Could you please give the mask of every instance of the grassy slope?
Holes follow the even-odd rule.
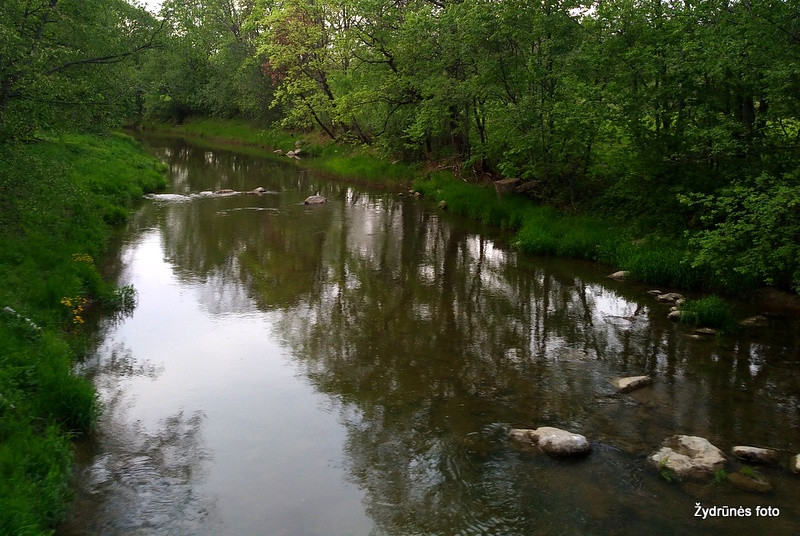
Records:
[[[70,437],[90,429],[98,411],[93,386],[85,379],[74,375],[73,364],[86,338],[82,335],[83,315],[117,306],[122,295],[101,278],[93,260],[102,253],[110,233],[110,226],[124,221],[129,210],[144,192],[164,187],[163,165],[146,155],[135,141],[125,136],[68,135],[34,143],[0,146],[0,335],[0,530],[0,534],[47,534],[64,513],[68,492],[67,482],[72,460]]]
[[[345,179],[351,182],[367,182],[378,183],[391,188],[409,188],[415,177],[421,175],[421,167],[398,163],[391,163],[363,148],[333,144],[312,135],[297,136],[282,130],[271,130],[263,129],[241,120],[198,119],[179,126],[153,125],[147,127],[154,130],[188,137],[201,144],[209,146],[222,146],[241,145],[246,153],[255,148],[260,156],[273,156],[273,150],[280,149],[285,152],[294,149],[296,141],[301,140],[303,153],[302,166],[320,171],[334,178]],[[285,155],[273,157],[286,159]]]

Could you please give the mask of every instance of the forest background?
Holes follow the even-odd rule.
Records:
[[[686,238],[690,254],[685,260],[723,291],[765,284],[797,288],[800,283],[800,158],[800,3],[795,0],[720,1],[645,1],[397,0],[165,0],[156,14],[120,0],[87,3],[74,0],[5,0],[0,28],[0,133],[3,139],[26,139],[53,128],[76,129],[153,121],[181,123],[198,117],[243,118],[264,128],[314,129],[339,142],[365,146],[391,160],[443,162],[469,182],[514,177],[527,181],[527,193],[543,204],[623,221],[643,235],[650,231]]]

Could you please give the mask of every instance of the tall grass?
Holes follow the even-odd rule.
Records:
[[[0,281],[0,405],[0,534],[47,534],[64,512],[71,459],[70,437],[90,430],[99,410],[92,383],[74,373],[74,364],[86,342],[83,327],[87,316],[105,304],[118,305],[121,293],[101,278],[94,260],[102,253],[110,234],[110,225],[123,221],[141,194],[166,186],[162,165],[147,155],[133,139],[120,135],[95,136],[66,135],[28,144],[0,145]]]
[[[697,288],[709,282],[701,271],[692,267],[686,259],[688,249],[685,239],[652,235],[638,237],[633,235],[633,230],[609,219],[587,215],[564,214],[549,206],[542,206],[518,195],[508,195],[499,199],[493,187],[465,183],[445,174],[434,174],[414,182],[414,188],[428,198],[445,202],[448,210],[475,218],[487,224],[496,225],[518,230],[513,244],[520,250],[531,255],[558,256],[596,261],[630,272],[632,277],[646,283],[676,286],[684,288]]]
[[[681,322],[694,325],[719,329],[725,332],[730,332],[735,331],[739,328],[735,317],[731,309],[723,299],[713,295],[700,299],[687,301],[681,305]]]

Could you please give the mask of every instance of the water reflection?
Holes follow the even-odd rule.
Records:
[[[157,380],[163,367],[145,362],[139,363],[127,349],[118,345],[98,353],[109,356],[85,364],[89,376],[93,378],[101,394],[104,411],[98,426],[98,432],[78,445],[78,465],[80,469],[73,479],[75,492],[72,509],[81,513],[80,517],[71,517],[59,530],[60,535],[99,534],[112,535],[145,534],[210,534],[216,506],[214,501],[197,493],[196,488],[204,477],[204,468],[210,457],[204,446],[202,433],[205,417],[200,411],[187,415],[179,411],[162,420],[154,427],[130,418],[129,410],[134,402],[126,390],[120,387],[120,380],[138,378]]]
[[[257,526],[271,534],[363,534],[369,531],[359,517],[369,516],[374,534],[596,534],[637,532],[750,533],[764,520],[693,520],[693,503],[750,505],[767,503],[725,487],[668,485],[645,467],[644,459],[665,437],[677,433],[702,435],[727,451],[733,444],[758,444],[793,452],[800,451],[798,336],[795,321],[785,320],[766,335],[748,332],[727,339],[697,339],[666,320],[666,309],[639,286],[608,281],[603,269],[588,264],[520,258],[497,237],[426,209],[416,200],[392,194],[366,192],[299,173],[295,168],[219,151],[207,151],[172,142],[161,142],[161,156],[170,164],[176,194],[228,188],[245,191],[261,185],[279,194],[147,205],[134,217],[131,236],[158,233],[157,265],[169,268],[168,287],[190,293],[207,320],[181,310],[195,326],[236,335],[225,351],[254,356],[234,381],[217,369],[195,377],[202,413],[175,413],[178,450],[186,448],[193,467],[208,465],[212,476],[203,487],[207,497],[225,497],[240,483],[214,476],[221,468],[246,475],[249,468],[227,462],[221,436],[257,436],[241,446],[248,463],[270,468],[255,473],[263,483],[249,482],[270,496],[234,512],[245,520],[270,505],[270,521]],[[595,442],[594,454],[579,463],[568,463],[514,450],[505,439],[507,426],[553,425],[579,431]],[[764,468],[778,490],[768,503],[782,508],[781,519],[771,521],[769,533],[790,533],[800,527],[800,510],[792,501],[800,486],[783,468]],[[336,423],[327,436],[330,476],[305,469],[319,452],[297,448],[321,436],[287,406],[315,406],[319,429],[333,425],[319,415],[334,414]],[[254,415],[239,427],[212,418],[229,399],[215,393],[223,382]],[[654,387],[622,397],[608,383],[615,376],[653,374]],[[265,339],[243,335],[261,331],[291,359],[262,372]],[[240,533],[224,500],[217,503],[220,533]],[[213,506],[175,508],[196,526]],[[262,401],[263,391],[279,391],[277,378],[291,386],[293,397]],[[275,448],[298,473],[276,479]],[[325,206],[304,207],[300,201],[318,190],[332,201]],[[364,494],[356,502],[351,489],[343,491],[324,478],[344,478]],[[336,516],[321,513],[333,490],[342,497]],[[157,315],[169,296],[163,294],[150,311],[138,310],[134,316]],[[260,378],[261,393],[250,396],[246,376]],[[192,504],[191,486],[169,501]],[[196,445],[202,428],[214,460]],[[133,239],[122,251],[126,255],[143,255]],[[305,507],[286,501],[302,487]],[[119,379],[142,367],[117,365]],[[272,414],[280,400],[287,400],[282,421]],[[147,445],[167,444],[153,438],[133,452],[152,452]],[[154,366],[156,384],[161,367],[175,368],[168,359]],[[328,400],[320,410],[319,392]]]

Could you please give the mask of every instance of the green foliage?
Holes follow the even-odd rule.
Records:
[[[286,151],[294,149],[297,141],[301,141],[303,156],[300,165],[310,167],[334,176],[357,180],[372,181],[394,187],[407,187],[417,174],[417,168],[398,161],[390,163],[370,148],[325,142],[320,142],[310,136],[298,136],[277,128],[261,128],[249,122],[238,120],[198,119],[189,121],[182,125],[169,127],[170,132],[202,138],[201,143],[206,143],[210,140],[239,144],[243,143],[269,151],[276,148]],[[263,151],[257,152],[263,156]]]
[[[740,468],[739,473],[745,476],[753,479],[762,480],[764,479],[763,475],[756,469],[754,467],[745,465]]]
[[[737,327],[737,323],[734,315],[729,305],[722,299],[716,296],[709,296],[704,298],[696,300],[689,300],[685,302],[680,306],[681,316],[681,322],[698,326],[715,328],[724,331],[734,331]]]
[[[95,422],[99,407],[92,384],[74,372],[74,363],[85,343],[83,327],[90,314],[133,306],[133,292],[131,288],[115,289],[101,278],[95,260],[102,252],[109,234],[107,222],[111,213],[123,220],[141,194],[164,186],[163,166],[147,155],[135,141],[124,135],[94,136],[72,134],[33,143],[0,144],[0,277],[5,282],[0,288],[0,472],[0,534],[46,534],[64,514],[72,456],[69,438],[88,431]]]
[[[713,480],[715,484],[723,484],[728,482],[728,472],[723,469],[719,469],[714,472]]]
[[[692,233],[690,242],[696,253],[693,262],[694,266],[708,269],[724,288],[734,289],[752,281],[761,281],[773,285],[791,285],[800,292],[800,173],[785,175],[780,179],[764,173],[754,179],[737,181],[712,195],[697,195],[683,197],[683,201],[698,211],[698,216],[704,228]]]
[[[156,46],[158,26],[154,18],[144,10],[121,0],[97,0],[90,2],[71,0],[8,0],[0,4],[0,140],[27,138],[44,130],[71,128],[95,128],[121,124],[133,110],[137,85],[132,69],[132,63],[142,52]]]
[[[142,65],[143,110],[150,118],[181,121],[195,115],[276,120],[307,133],[313,128],[338,141],[359,144],[405,160],[448,160],[466,180],[513,177],[537,181],[540,201],[568,211],[581,210],[599,218],[535,217],[483,193],[447,186],[450,208],[492,223],[521,228],[521,245],[532,252],[583,257],[629,268],[640,280],[733,291],[764,283],[784,287],[800,285],[797,208],[800,153],[800,42],[796,37],[797,2],[541,2],[468,0],[444,3],[414,0],[397,4],[367,0],[271,1],[169,0],[162,13],[170,30],[165,50]],[[311,147],[326,156],[330,171],[368,177],[391,175],[398,169],[377,165],[368,149],[335,158],[328,147]],[[694,255],[686,256],[687,239]],[[691,236],[677,238],[689,227]],[[281,143],[259,142],[287,149]]]
[[[652,235],[634,241],[629,234],[632,230],[616,223],[612,219],[562,213],[549,206],[540,206],[521,196],[509,194],[500,200],[494,189],[464,182],[442,173],[414,183],[415,188],[434,201],[445,200],[450,211],[472,217],[488,224],[507,227],[518,231],[515,240],[516,247],[529,254],[560,256],[597,261],[630,271],[633,278],[650,284],[666,284],[688,288],[697,288],[708,284],[701,269],[696,268],[686,261],[687,245],[684,240],[658,235]]]
[[[232,119],[226,120],[197,118],[180,125],[167,127],[172,132],[207,139],[243,143],[267,149],[279,148],[286,150],[293,148],[297,137],[288,132],[273,128],[262,128],[250,122]],[[156,124],[156,128],[162,127]]]
[[[277,118],[269,108],[273,95],[272,85],[255,56],[254,40],[256,33],[254,28],[245,28],[245,21],[253,7],[253,1],[232,2],[225,0],[168,0],[163,3],[160,14],[165,30],[163,46],[156,52],[146,55],[137,67],[139,78],[139,109],[136,121],[170,121],[181,123],[192,116],[243,117],[254,120],[269,120]]]
[[[667,466],[669,458],[667,457],[659,462],[658,466],[659,474],[665,481],[669,483],[681,481],[677,474],[672,469]]]

